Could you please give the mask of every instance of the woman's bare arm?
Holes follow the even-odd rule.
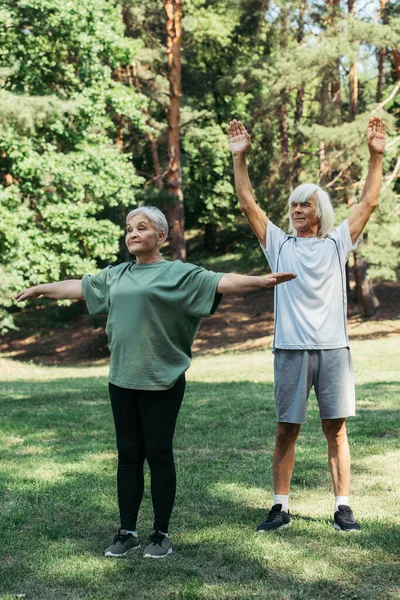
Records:
[[[33,300],[41,296],[58,300],[65,299],[84,299],[82,284],[82,280],[77,280],[67,280],[54,283],[41,284],[25,289],[17,294],[16,298],[17,302]]]

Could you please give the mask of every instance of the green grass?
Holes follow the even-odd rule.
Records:
[[[2,382],[0,392],[2,458],[0,472],[1,515],[0,599],[137,600],[233,600],[270,599],[379,600],[400,598],[400,476],[398,339],[389,338],[352,344],[357,383],[358,416],[348,421],[353,460],[351,504],[363,528],[360,534],[342,535],[331,528],[333,495],[326,459],[326,445],[320,430],[315,398],[311,398],[307,420],[298,442],[297,459],[291,494],[292,528],[260,537],[253,532],[271,504],[271,463],[275,425],[272,377],[272,357],[269,351],[198,357],[188,374],[189,383],[176,434],[176,456],[178,475],[178,493],[171,526],[175,554],[162,561],[143,560],[140,553],[120,561],[101,557],[118,524],[115,491],[116,458],[111,413],[107,397],[106,366],[61,369],[1,360]],[[147,473],[145,496],[138,525],[139,533],[146,539],[151,527],[152,516]]]

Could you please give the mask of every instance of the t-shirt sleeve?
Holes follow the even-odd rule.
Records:
[[[351,239],[348,221],[347,218],[343,223],[333,230],[330,235],[336,240],[341,260],[344,262],[346,262],[351,251],[356,249],[358,242],[358,240],[353,244]]]
[[[82,283],[83,291],[88,310],[90,315],[101,314],[108,314],[109,310],[109,299],[110,277],[110,266],[101,271],[96,275],[91,275],[87,274],[83,276]]]
[[[284,240],[288,237],[280,228],[275,225],[269,219],[266,231],[266,239],[265,246],[260,244],[272,272],[276,272],[278,269],[277,261],[278,257],[279,249]]]
[[[225,273],[218,273],[199,267],[195,267],[195,269],[191,272],[188,283],[187,306],[187,313],[192,317],[200,318],[214,314],[221,300],[222,295],[216,292],[218,284]]]

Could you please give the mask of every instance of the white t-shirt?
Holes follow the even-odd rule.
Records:
[[[305,238],[290,236],[269,221],[267,226],[266,247],[262,247],[272,272],[292,272],[297,274],[297,279],[278,285],[275,289],[275,331],[274,348],[291,350],[322,349],[335,349],[349,346],[347,331],[347,303],[345,265],[350,251],[356,248],[357,244],[352,243],[347,219],[340,226],[336,228],[325,238]]]

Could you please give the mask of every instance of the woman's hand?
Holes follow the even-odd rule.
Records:
[[[297,275],[293,273],[273,273],[260,278],[264,281],[262,287],[268,288],[273,287],[280,284],[285,282],[290,281],[297,277]]]
[[[42,284],[28,288],[18,293],[15,299],[18,302],[33,300],[43,295],[48,298],[60,300],[65,299],[84,299],[82,284],[82,280],[66,280],[58,282],[46,284]]]
[[[217,287],[217,293],[226,294],[251,292],[260,289],[273,287],[282,283],[290,281],[298,276],[293,273],[274,273],[264,276],[249,276],[232,273],[228,273],[223,275]]]
[[[16,295],[15,299],[17,302],[28,301],[34,300],[42,295],[42,293],[40,290],[41,285],[36,285],[38,286],[33,286],[24,290],[20,292]]]

